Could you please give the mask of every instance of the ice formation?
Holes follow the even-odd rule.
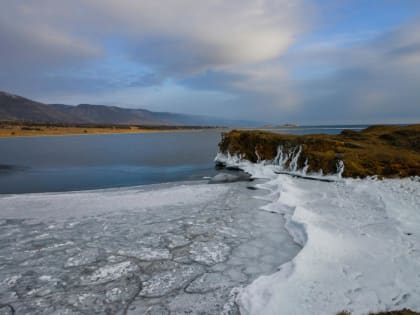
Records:
[[[277,149],[277,153],[273,160],[261,160],[256,149],[255,153],[258,158],[258,163],[252,163],[244,158],[241,154],[235,154],[233,155],[228,152],[225,154],[219,152],[215,158],[215,162],[230,167],[238,168],[246,171],[257,178],[271,178],[272,172],[281,173],[306,177],[329,179],[333,180],[341,177],[345,167],[343,161],[339,160],[336,165],[336,174],[323,174],[321,169],[319,173],[308,173],[308,167],[309,169],[308,161],[306,160],[303,167],[299,168],[298,164],[302,151],[302,147],[298,146],[290,148],[285,148],[280,145]],[[261,168],[262,165],[266,167]]]
[[[242,290],[237,299],[242,314],[285,314],[289,315],[314,314],[318,315],[333,314],[345,309],[355,315],[367,314],[371,311],[383,311],[407,308],[420,312],[420,179],[415,178],[379,180],[371,179],[341,179],[341,173],[344,166],[340,164],[334,182],[311,181],[274,172],[283,166],[285,158],[281,150],[275,163],[252,164],[238,157],[218,155],[217,159],[228,166],[239,167],[255,177],[263,177],[269,180],[259,186],[270,191],[264,198],[268,203],[261,209],[282,214],[286,220],[286,227],[292,236],[303,248],[294,259],[280,266],[280,270],[272,275],[259,277],[253,283]],[[296,172],[294,164],[290,163],[289,171]]]

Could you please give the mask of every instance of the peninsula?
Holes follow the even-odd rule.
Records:
[[[359,132],[348,130],[344,130],[338,135],[319,134],[315,135],[289,135],[260,131],[235,130],[223,134],[219,145],[221,153],[240,156],[252,162],[275,160],[280,152],[283,156],[283,161],[288,168],[294,162],[297,170],[306,168],[307,172],[321,172],[325,174],[332,174],[337,172],[337,164],[343,162],[344,166],[343,177],[359,177],[374,176],[390,178],[413,176],[420,176],[420,124],[405,126],[371,126]]]

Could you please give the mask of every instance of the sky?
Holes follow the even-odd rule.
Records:
[[[210,0],[206,1],[186,0],[147,1],[143,0],[0,0],[0,90],[5,91],[48,103],[78,104],[83,103],[114,105],[125,107],[258,121],[276,124],[292,123],[311,124],[420,123],[420,0]]]

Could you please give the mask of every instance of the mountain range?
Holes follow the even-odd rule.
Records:
[[[85,104],[74,105],[54,104],[47,104],[39,102],[20,96],[0,91],[0,121],[13,121],[37,123],[89,124],[141,125],[146,125],[211,126],[255,126],[263,124],[255,121],[233,120],[207,116],[181,114],[166,112],[156,112],[144,109],[136,109],[113,106]]]

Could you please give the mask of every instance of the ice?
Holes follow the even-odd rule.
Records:
[[[231,293],[230,291],[215,291],[204,295],[200,294],[189,294],[187,293],[178,295],[169,303],[168,308],[171,314],[177,315],[186,314],[196,315],[207,314],[221,314],[223,311],[225,305],[219,303],[219,301],[224,300],[228,301]],[[229,314],[235,315],[239,313],[237,313],[235,305],[229,305]]]
[[[140,293],[140,296],[147,297],[160,297],[166,295],[176,289],[184,287],[184,286],[198,275],[203,272],[203,268],[200,266],[181,266],[178,268],[174,269],[157,274],[150,279],[143,283],[143,287]]]
[[[37,219],[41,217],[56,218],[80,218],[88,215],[90,216],[98,214],[113,213],[120,211],[144,211],[148,208],[171,205],[180,205],[187,204],[191,206],[201,204],[212,200],[217,192],[222,192],[227,189],[223,186],[193,185],[195,186],[183,184],[166,189],[160,189],[154,190],[154,185],[149,186],[147,191],[139,188],[115,189],[66,193],[49,193],[17,195],[3,195],[1,198],[1,217],[14,219],[19,218],[33,218]],[[28,207],[28,200],[31,200],[31,207]],[[51,224],[52,229],[57,226]]]
[[[213,291],[217,289],[224,288],[230,288],[234,286],[234,282],[227,276],[220,273],[206,273],[197,278],[186,287],[185,291],[189,293],[205,293]]]
[[[247,280],[247,276],[242,272],[236,268],[231,268],[223,272],[224,276],[229,278],[233,280],[232,281],[239,283],[246,282]]]
[[[226,260],[230,252],[230,247],[222,242],[195,242],[190,248],[190,254],[193,260],[200,263],[207,265],[211,265],[216,264],[222,262]]]
[[[249,175],[245,173],[239,172],[234,172],[228,173],[225,171],[219,173],[210,179],[209,183],[227,183],[241,181],[250,181],[251,179]]]
[[[260,276],[250,285],[241,290],[237,299],[242,314],[335,314],[344,309],[355,315],[381,311],[409,308],[420,312],[420,182],[418,178],[395,179],[378,180],[374,179],[340,179],[343,164],[338,165],[338,173],[334,182],[311,181],[286,175],[276,174],[274,165],[254,164],[236,158],[228,157],[224,161],[230,166],[239,167],[251,174],[254,178],[263,177],[269,180],[260,186],[270,192],[263,198],[269,203],[261,209],[283,214],[286,220],[286,227],[297,242],[304,246],[295,258],[281,265],[280,270],[272,275]]]
[[[140,314],[145,315],[169,315],[169,311],[168,310],[165,306],[160,304],[146,305],[139,303],[134,302],[130,307],[128,310],[127,315],[136,315]]]
[[[124,276],[128,276],[137,272],[138,272],[139,268],[137,265],[129,261],[125,261],[123,262],[111,265],[107,265],[100,268],[96,270],[91,274],[87,276],[82,277],[81,280],[83,285],[90,284],[98,284],[113,281]]]
[[[141,260],[149,261],[166,259],[170,259],[173,257],[172,256],[169,250],[165,249],[142,248],[141,248],[140,249],[128,250],[118,250],[118,255],[135,257]]]
[[[215,163],[224,166],[228,169],[242,170],[249,174],[254,178],[260,178],[271,179],[276,174],[287,174],[292,175],[295,177],[301,177],[329,182],[341,179],[345,166],[342,160],[337,161],[336,168],[336,174],[323,174],[323,170],[319,170],[318,172],[307,172],[309,167],[307,159],[301,168],[298,167],[298,163],[302,150],[302,146],[287,148],[279,146],[277,150],[277,154],[273,160],[259,160],[258,163],[252,163],[248,160],[244,159],[242,155],[232,155],[228,152],[227,154],[222,153],[218,153],[215,158]]]
[[[0,260],[0,304],[12,305],[17,314],[186,314],[239,314],[234,300],[239,287],[249,284],[260,275],[274,273],[280,264],[293,258],[300,248],[292,239],[284,227],[285,221],[281,215],[257,210],[268,202],[254,197],[266,195],[264,190],[249,191],[246,182],[209,185],[205,182],[192,183],[178,183],[127,188],[78,192],[12,195],[0,196]]]
[[[85,250],[84,250],[76,255],[69,258],[66,262],[64,266],[67,267],[72,267],[85,265],[95,263],[99,255],[99,250],[95,248],[90,248]]]
[[[174,235],[169,239],[169,243],[168,247],[171,249],[174,249],[178,247],[182,247],[187,245],[191,242],[188,239],[181,235]]]

